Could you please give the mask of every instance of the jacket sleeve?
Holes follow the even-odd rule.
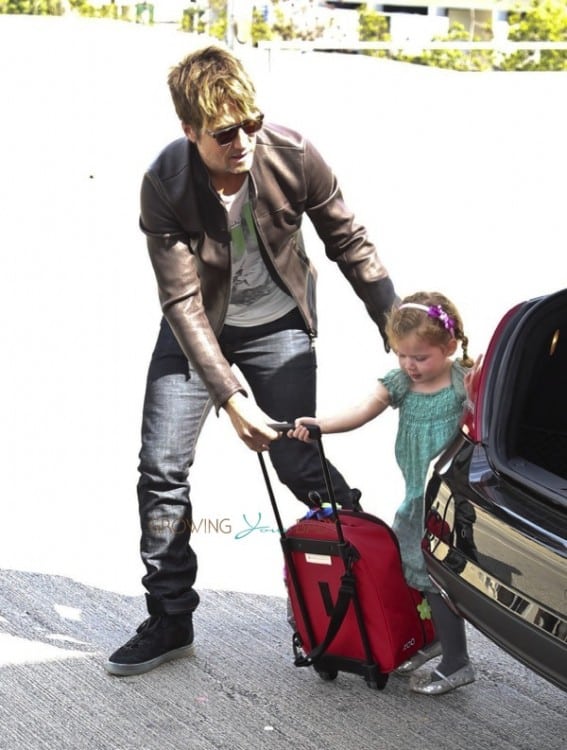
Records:
[[[385,332],[386,315],[399,300],[387,270],[380,260],[376,248],[368,237],[366,228],[357,222],[353,213],[346,205],[335,175],[316,149],[310,142],[306,142],[305,161],[305,177],[307,189],[307,213],[325,247],[325,252],[330,259],[338,263],[340,269],[366,307],[369,314],[380,330],[387,352],[389,348]]]
[[[189,246],[189,239],[183,232],[157,180],[148,172],[142,182],[140,227],[146,236],[150,258],[157,281],[159,298],[163,312],[183,352],[206,386],[217,411],[237,391],[246,392],[232,371],[220,348],[218,341],[204,309],[196,260]]]

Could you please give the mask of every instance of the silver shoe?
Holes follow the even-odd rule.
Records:
[[[419,650],[408,660],[404,662],[395,670],[395,674],[403,676],[409,675],[431,659],[441,655],[442,651],[441,645],[438,641],[420,650]]]
[[[423,678],[416,675],[410,680],[410,690],[414,692],[429,695],[441,695],[457,688],[471,683],[475,681],[475,674],[472,666],[470,663],[450,675],[446,676],[437,670],[435,670]]]

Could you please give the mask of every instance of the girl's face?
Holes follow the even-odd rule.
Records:
[[[457,343],[456,339],[451,339],[447,345],[430,344],[412,333],[397,342],[395,348],[401,369],[405,371],[413,383],[424,385],[432,388],[437,385],[442,386],[447,377],[451,363],[450,358],[456,351]]]

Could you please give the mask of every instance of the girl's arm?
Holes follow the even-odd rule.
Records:
[[[295,422],[295,429],[287,435],[308,443],[310,439],[308,429],[302,425],[311,424],[317,425],[324,434],[345,432],[353,430],[367,423],[382,413],[390,405],[390,396],[383,384],[379,382],[373,392],[366,397],[363,401],[347,410],[328,416],[318,418],[310,417],[300,417]]]

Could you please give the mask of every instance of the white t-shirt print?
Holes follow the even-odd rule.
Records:
[[[272,278],[262,258],[248,198],[248,178],[237,193],[230,196],[220,195],[228,214],[228,224],[231,236],[231,254],[232,276],[231,295],[225,323],[234,326],[247,327],[265,324],[280,318],[295,307],[295,301],[279,288]]]

